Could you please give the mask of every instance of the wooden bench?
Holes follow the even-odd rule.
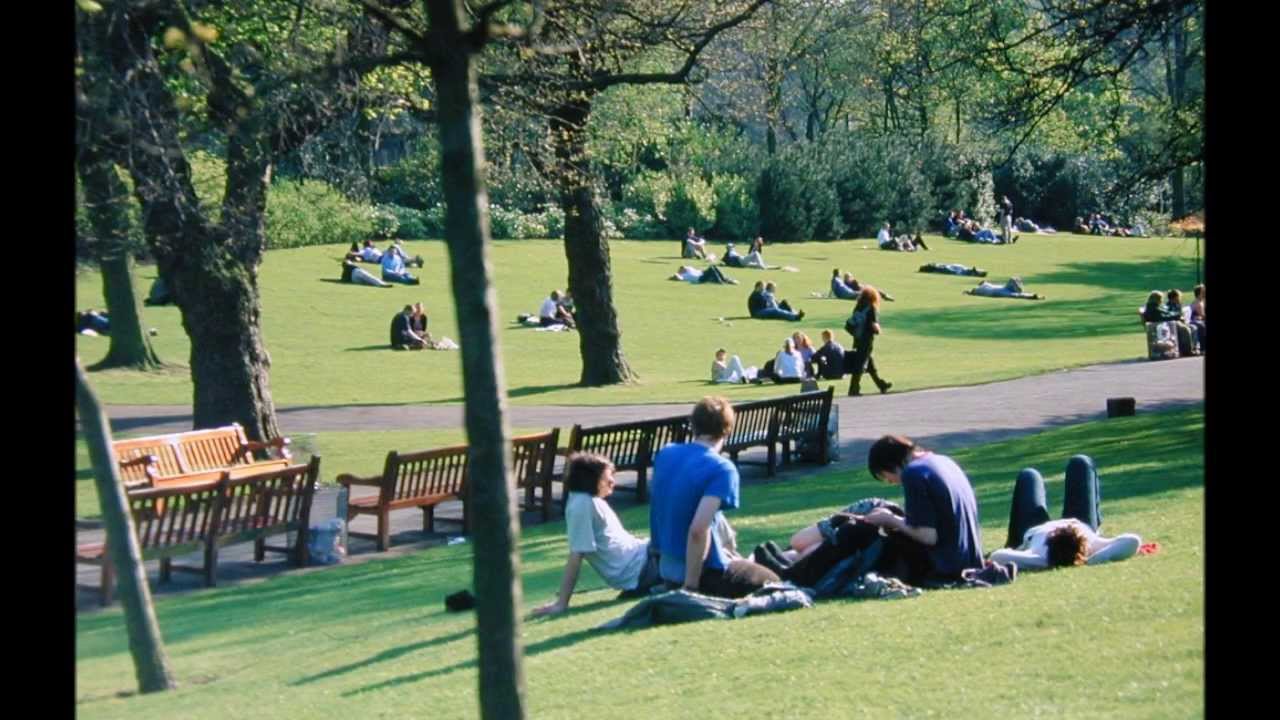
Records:
[[[215,585],[218,548],[252,539],[255,543],[255,562],[263,560],[267,550],[292,554],[296,565],[307,563],[307,532],[320,459],[317,455],[310,463],[234,477],[230,470],[190,474],[172,485],[127,490],[127,498],[143,560],[160,559],[160,580],[167,583],[173,570],[201,573],[206,586]],[[105,542],[78,545],[75,561],[101,567],[100,585],[103,605],[111,604],[113,593],[113,569]],[[297,538],[293,547],[265,545],[267,536],[296,531]],[[204,557],[199,568],[172,564],[172,558],[202,551]]]
[[[378,551],[385,551],[390,544],[389,513],[395,510],[417,507],[423,511],[423,532],[434,532],[434,513],[436,506],[445,501],[456,500],[463,502],[462,524],[464,534],[470,531],[470,504],[468,478],[469,450],[467,444],[413,453],[388,452],[382,475],[361,478],[347,473],[338,475],[336,480],[349,490],[354,486],[377,487],[378,493],[357,498],[348,497],[346,518],[348,522],[361,514],[377,517],[377,533],[348,531],[348,535],[375,540]],[[545,433],[512,438],[513,475],[517,491],[523,490],[526,508],[541,507],[544,519],[549,519],[552,494],[552,481],[559,430],[555,429]]]
[[[248,440],[241,425],[233,424],[225,427],[114,441],[113,446],[117,459],[120,477],[126,487],[154,486],[159,479],[227,468],[249,468],[249,472],[286,467],[291,456],[287,447],[289,440],[281,437],[266,443]],[[255,453],[273,452],[277,457],[259,460]]]
[[[523,502],[526,510],[541,509],[543,522],[549,520],[553,501],[553,491],[552,487],[559,435],[559,428],[554,428],[549,432],[512,438],[512,451],[513,475],[516,481],[516,488],[524,490]]]
[[[680,416],[584,428],[575,424],[570,433],[567,452],[588,452],[600,454],[610,459],[616,470],[633,471],[637,473],[636,493],[637,499],[643,502],[647,499],[647,474],[658,451],[664,446],[672,442],[685,442],[689,436],[689,416]]]

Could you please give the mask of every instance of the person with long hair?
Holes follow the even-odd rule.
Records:
[[[881,333],[881,327],[878,321],[880,297],[873,285],[863,285],[850,318],[845,327],[854,337],[854,346],[851,352],[846,354],[848,365],[846,369],[851,375],[848,396],[857,396],[861,394],[860,384],[863,373],[869,373],[881,393],[887,393],[893,384],[884,380],[879,376],[872,354],[875,336]]]

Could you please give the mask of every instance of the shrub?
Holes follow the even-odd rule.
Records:
[[[691,226],[697,232],[702,232],[713,224],[715,217],[715,193],[711,184],[692,174],[673,180],[671,196],[663,208],[666,226],[670,236],[682,237]]]
[[[840,216],[839,199],[833,187],[827,163],[817,148],[800,148],[790,147],[773,157],[761,173],[756,189],[756,196],[759,209],[761,234],[773,242],[794,242],[812,239],[836,239],[843,233],[843,223]]]
[[[266,215],[267,249],[281,249],[331,243],[349,244],[360,241],[374,233],[374,211],[372,207],[348,200],[330,186],[320,181],[279,180],[273,183],[269,192]]]
[[[995,190],[989,160],[985,152],[974,148],[941,142],[926,145],[922,150],[922,170],[932,196],[934,212],[928,213],[940,228],[944,216],[951,209],[963,210],[967,215],[987,225],[993,222],[996,214],[995,203]],[[1014,208],[1020,215],[1022,210]]]
[[[620,205],[611,205],[606,208],[604,214],[619,236],[628,239],[662,239],[669,238],[666,224],[651,214],[639,211],[631,207],[624,207]]]
[[[884,221],[890,221],[896,229],[908,232],[923,230],[935,202],[923,172],[919,153],[899,143],[880,139],[839,138],[829,142],[824,153],[833,163],[833,180],[840,204],[841,218],[852,235],[862,237],[874,235]]]
[[[715,237],[728,240],[752,238],[759,234],[760,224],[759,212],[754,195],[750,190],[752,182],[742,176],[725,174],[714,176],[712,182],[715,193],[715,226],[709,234]]]
[[[673,194],[674,183],[670,175],[665,172],[643,171],[625,187],[623,193],[623,205],[634,209],[642,215],[650,215],[665,221],[665,209]]]
[[[399,219],[396,213],[390,209],[390,206],[383,205],[374,207],[371,212],[372,224],[372,235],[384,239],[401,237],[398,233],[400,225]]]
[[[444,201],[439,169],[440,161],[437,142],[430,138],[418,143],[413,152],[394,165],[377,169],[374,173],[370,187],[370,195],[375,202],[412,208],[420,210],[430,208]]]

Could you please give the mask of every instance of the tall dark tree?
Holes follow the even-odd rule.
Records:
[[[89,453],[106,533],[106,556],[102,561],[112,564],[123,609],[129,647],[140,692],[145,693],[173,689],[175,685],[154,611],[144,566],[125,491],[118,477],[108,421],[77,359],[75,367],[75,386],[78,411]]]
[[[314,23],[337,23],[348,28],[344,39],[329,46],[327,59],[317,63],[318,49],[308,55],[289,46],[275,53],[264,41],[241,40],[226,49],[215,45],[217,28],[194,19],[181,0],[147,2],[114,2],[85,20],[91,40],[88,49],[108,69],[104,91],[120,99],[125,145],[121,151],[140,203],[147,242],[175,296],[191,345],[190,364],[194,389],[193,411],[196,428],[239,422],[251,437],[265,439],[280,435],[269,380],[270,359],[261,334],[258,270],[265,245],[264,212],[274,162],[351,108],[359,80],[357,59],[378,52],[385,33],[361,15],[323,3],[300,3],[283,9],[264,2],[262,11],[294,13],[305,7]],[[197,199],[181,138],[181,117],[171,82],[204,88],[203,100],[214,126],[223,130],[228,175],[220,217],[214,222]],[[157,56],[159,47],[169,47],[174,56]]]
[[[596,386],[629,382],[636,377],[623,352],[620,327],[613,299],[613,282],[608,242],[604,235],[597,179],[588,148],[587,126],[597,97],[610,88],[623,85],[686,84],[703,50],[717,37],[747,20],[769,0],[724,3],[705,0],[615,2],[611,0],[563,0],[536,4],[537,32],[526,33],[515,41],[513,51],[481,80],[496,90],[494,101],[513,104],[548,118],[547,157],[536,162],[556,189],[565,220],[565,250],[568,268],[568,287],[577,306],[582,386]]]

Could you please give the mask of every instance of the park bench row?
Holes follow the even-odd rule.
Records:
[[[256,468],[254,472],[226,469],[165,476],[158,485],[126,487],[126,497],[143,560],[160,559],[160,581],[168,581],[173,570],[201,573],[206,586],[215,585],[218,548],[241,542],[254,541],[254,560],[261,563],[268,551],[288,554],[298,567],[307,564],[307,537],[312,502],[318,476],[320,457],[314,456],[307,465]],[[81,563],[99,566],[103,605],[111,603],[114,579],[106,542],[77,545],[76,560]],[[199,567],[176,565],[173,558],[197,552],[204,554]],[[286,534],[285,545],[267,545],[267,537]],[[292,547],[287,545],[288,533],[297,533]]]

